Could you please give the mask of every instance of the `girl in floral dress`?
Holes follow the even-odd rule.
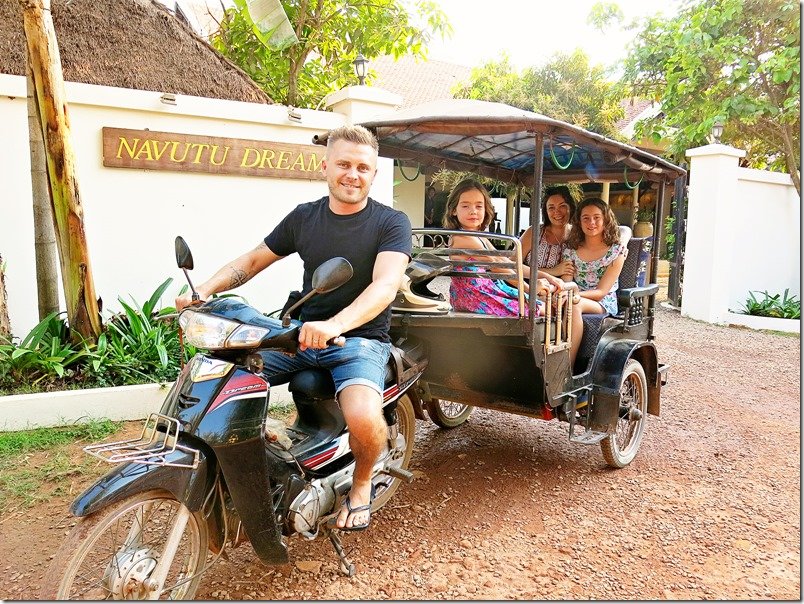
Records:
[[[616,294],[618,279],[624,263],[624,246],[620,244],[618,224],[612,211],[602,199],[590,198],[579,203],[577,211],[577,219],[573,225],[562,258],[571,261],[575,267],[575,276],[568,272],[563,277],[565,281],[575,280],[581,290],[574,300],[583,314],[614,314],[618,313]],[[580,344],[580,338],[573,338],[571,356],[573,360]]]
[[[519,309],[517,282],[515,278],[494,278],[475,276],[473,277],[453,277],[450,286],[450,301],[455,311],[502,316],[518,316]],[[488,191],[475,179],[465,179],[455,186],[449,197],[443,223],[446,228],[455,230],[478,231],[485,231],[493,218],[494,211]],[[489,251],[493,249],[489,241],[479,237],[456,235],[451,238],[450,247],[480,250],[481,254],[470,256],[456,256],[452,259],[472,261],[505,261],[500,256],[482,256],[482,250]],[[554,286],[561,287],[562,282],[554,277],[540,271],[538,283],[539,293],[549,290],[552,280]],[[462,269],[485,273],[485,269],[480,266]],[[542,314],[542,300],[537,300],[536,310],[538,315]],[[492,271],[512,275],[511,269],[500,269]],[[529,292],[528,283],[522,283],[525,293]]]

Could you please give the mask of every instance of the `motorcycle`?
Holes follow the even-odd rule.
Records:
[[[334,385],[328,370],[312,369],[296,373],[288,385],[298,414],[291,426],[272,416],[269,404],[270,385],[263,376],[261,350],[279,350],[290,355],[297,352],[301,323],[290,316],[311,296],[334,290],[352,277],[352,266],[343,258],[333,258],[314,271],[311,292],[275,318],[233,298],[214,298],[202,304],[186,272],[193,268],[192,254],[182,238],[176,237],[176,260],[187,277],[195,301],[178,315],[184,341],[208,352],[196,354],[183,368],[158,412],[148,416],[139,439],[85,446],[87,452],[117,466],[74,499],[69,512],[80,518],[52,561],[41,592],[42,599],[193,599],[204,572],[229,548],[249,541],[260,561],[271,566],[288,562],[287,541],[294,534],[310,541],[325,533],[338,554],[340,571],[351,577],[356,570],[343,551],[338,530],[326,525],[339,512],[351,487],[354,464],[346,424],[334,397]],[[411,387],[428,366],[424,348],[414,337],[396,340],[386,372],[382,411],[388,427],[387,450],[374,464],[372,513],[388,502],[402,481],[410,482],[414,476],[408,470],[414,442],[415,421]]]

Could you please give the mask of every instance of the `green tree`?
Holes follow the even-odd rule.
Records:
[[[662,107],[661,115],[640,125],[640,133],[658,139],[665,137],[672,141],[669,151],[681,160],[686,149],[705,144],[715,121],[722,120],[725,125],[723,140],[746,150],[748,166],[789,172],[800,195],[800,28],[798,3],[794,0],[687,0],[676,15],[670,18],[656,17],[644,20],[625,62],[622,83],[633,95],[658,101]]]
[[[452,92],[458,98],[469,98],[506,103],[523,109],[540,113],[610,137],[621,138],[616,127],[616,121],[624,115],[612,85],[606,78],[606,69],[601,65],[590,65],[588,57],[580,48],[571,53],[556,53],[545,65],[528,68],[519,73],[512,67],[508,56],[504,54],[500,61],[488,63],[472,70],[469,82],[458,85]]]
[[[593,26],[597,29],[603,32],[611,24],[615,24],[619,25],[624,19],[624,13],[618,4],[610,2],[598,2],[593,5],[587,18],[587,23]]]
[[[314,108],[328,94],[354,82],[353,61],[360,52],[368,59],[387,54],[397,57],[407,54],[426,58],[426,45],[434,35],[451,35],[452,29],[444,14],[432,0],[416,0],[413,12],[408,12],[409,3],[398,0],[280,0],[299,42],[283,49],[271,49],[262,43],[245,5],[245,0],[235,0],[235,6],[226,11],[218,30],[211,38],[212,45],[241,68],[276,101],[292,106]]]

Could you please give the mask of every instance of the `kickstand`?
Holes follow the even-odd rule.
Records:
[[[356,571],[353,563],[349,561],[346,555],[339,535],[337,530],[329,530],[328,533],[329,538],[339,558],[339,568],[342,573],[348,577],[353,577]]]

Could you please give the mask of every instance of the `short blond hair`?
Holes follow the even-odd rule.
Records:
[[[373,148],[375,152],[379,152],[379,147],[378,142],[374,134],[364,127],[357,125],[346,125],[333,129],[328,133],[327,142],[327,150],[331,149],[335,142],[342,140],[357,144],[369,145]]]

